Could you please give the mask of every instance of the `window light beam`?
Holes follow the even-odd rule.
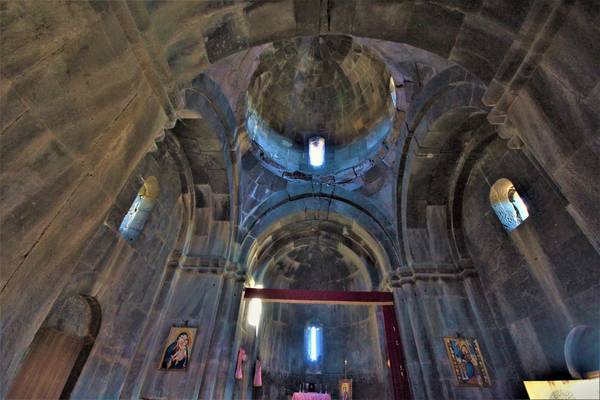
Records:
[[[256,328],[256,333],[258,333],[262,312],[262,303],[261,299],[255,298],[251,299],[248,305],[248,313],[247,318],[248,324]],[[255,288],[261,289],[264,287],[261,285],[256,285]]]
[[[310,348],[309,357],[311,361],[317,361],[318,356],[317,349],[317,328],[313,326],[313,327],[310,328]]]
[[[325,138],[318,136],[310,139],[308,145],[309,149],[309,162],[311,166],[315,167],[319,167],[324,164],[325,146]]]

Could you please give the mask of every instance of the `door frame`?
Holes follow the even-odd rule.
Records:
[[[259,299],[263,302],[272,302],[302,304],[326,304],[374,306],[380,306],[383,312],[384,328],[392,381],[392,389],[394,400],[407,400],[412,399],[408,378],[406,371],[401,339],[399,332],[399,327],[395,313],[394,299],[392,292],[350,291],[329,291],[307,290],[272,289],[245,288],[243,300]]]

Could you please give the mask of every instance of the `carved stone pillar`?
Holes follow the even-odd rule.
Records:
[[[198,399],[230,398],[232,393],[233,377],[237,353],[234,348],[235,336],[244,283],[247,275],[242,271],[225,273],[223,288],[217,312],[218,313],[214,331],[211,341],[209,355],[204,374],[203,382]]]

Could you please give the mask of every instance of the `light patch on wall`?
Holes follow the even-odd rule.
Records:
[[[315,167],[319,167],[324,164],[325,146],[325,139],[322,137],[314,137],[309,139],[309,162],[311,166]]]
[[[254,298],[250,300],[248,307],[248,314],[247,318],[248,324],[255,327],[257,334],[259,328],[262,312],[262,303],[261,299]],[[257,285],[253,288],[261,289],[264,287],[261,285]]]

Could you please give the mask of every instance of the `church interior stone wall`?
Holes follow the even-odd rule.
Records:
[[[142,2],[9,0],[0,4],[0,397],[6,397],[46,328],[84,338],[86,346],[67,385],[71,398],[268,399],[288,396],[300,381],[336,382],[347,348],[370,356],[348,356],[350,374],[363,383],[354,398],[392,397],[380,314],[375,308],[352,306],[264,304],[259,336],[247,322],[244,288],[260,283],[265,288],[393,292],[410,391],[415,399],[525,398],[524,379],[569,379],[565,345],[572,328],[587,326],[600,333],[600,192],[597,173],[600,169],[600,6],[593,1],[401,1],[323,0]],[[316,132],[328,137],[331,154],[343,154],[335,126],[345,126],[377,153],[348,153],[333,173],[306,172],[276,160],[288,138],[307,139],[277,119],[310,111]],[[489,387],[458,386],[442,338],[446,336],[478,337],[492,379]],[[282,92],[265,101],[270,91],[251,92],[261,109],[267,139],[259,144],[249,124],[248,89],[265,83],[275,67],[264,63],[269,52],[282,51],[280,72],[294,83],[292,96]],[[299,332],[309,319],[321,319],[331,351],[326,367],[333,375],[307,375],[300,364],[304,347]],[[500,178],[509,179],[528,207],[529,217],[510,232],[503,227],[490,203],[490,187]],[[159,370],[166,336],[173,325],[199,328],[186,371]],[[159,195],[138,239],[129,242],[118,229],[144,182],[152,178],[158,182]],[[382,141],[360,110],[390,119]],[[251,388],[254,356],[263,356],[263,389]],[[239,347],[251,349],[242,381],[234,378]],[[326,116],[315,94],[339,97],[341,107],[329,107]],[[94,318],[82,308],[64,308],[70,299],[91,299]],[[332,82],[312,81],[307,71],[326,71]],[[306,102],[302,108],[290,108],[294,97]],[[378,68],[365,68],[367,54]],[[593,350],[579,357],[595,360]],[[395,85],[385,93],[391,76]]]
[[[167,263],[176,243],[184,216],[180,199],[182,186],[174,155],[170,153],[168,143],[162,143],[156,152],[148,154],[136,168],[109,212],[106,219],[78,260],[73,273],[61,295],[83,294],[94,297],[102,310],[102,328],[78,382],[71,394],[73,398],[86,397],[90,393],[101,393],[104,397],[115,397],[121,390],[137,347],[143,338],[144,330],[149,321],[153,304],[163,280],[169,272]],[[160,190],[158,200],[139,238],[133,243],[125,242],[119,232],[119,225],[145,179],[151,176],[157,179]]]
[[[509,149],[503,140],[496,140],[487,147],[482,157],[475,165],[466,187],[464,209],[472,210],[464,213],[465,233],[474,263],[479,272],[486,297],[503,339],[504,347],[509,355],[517,356],[515,366],[521,376],[527,376],[531,379],[567,379],[560,367],[564,362],[564,339],[573,327],[581,324],[594,326],[598,324],[598,313],[588,308],[598,290],[600,277],[598,269],[588,269],[589,265],[600,265],[599,255],[567,210],[568,204],[551,180],[529,159],[525,149]],[[529,208],[530,216],[515,230],[509,233],[504,229],[491,209],[484,205],[492,183],[503,177],[509,177],[521,195],[533,206]],[[472,218],[473,212],[480,213],[484,218]]]

